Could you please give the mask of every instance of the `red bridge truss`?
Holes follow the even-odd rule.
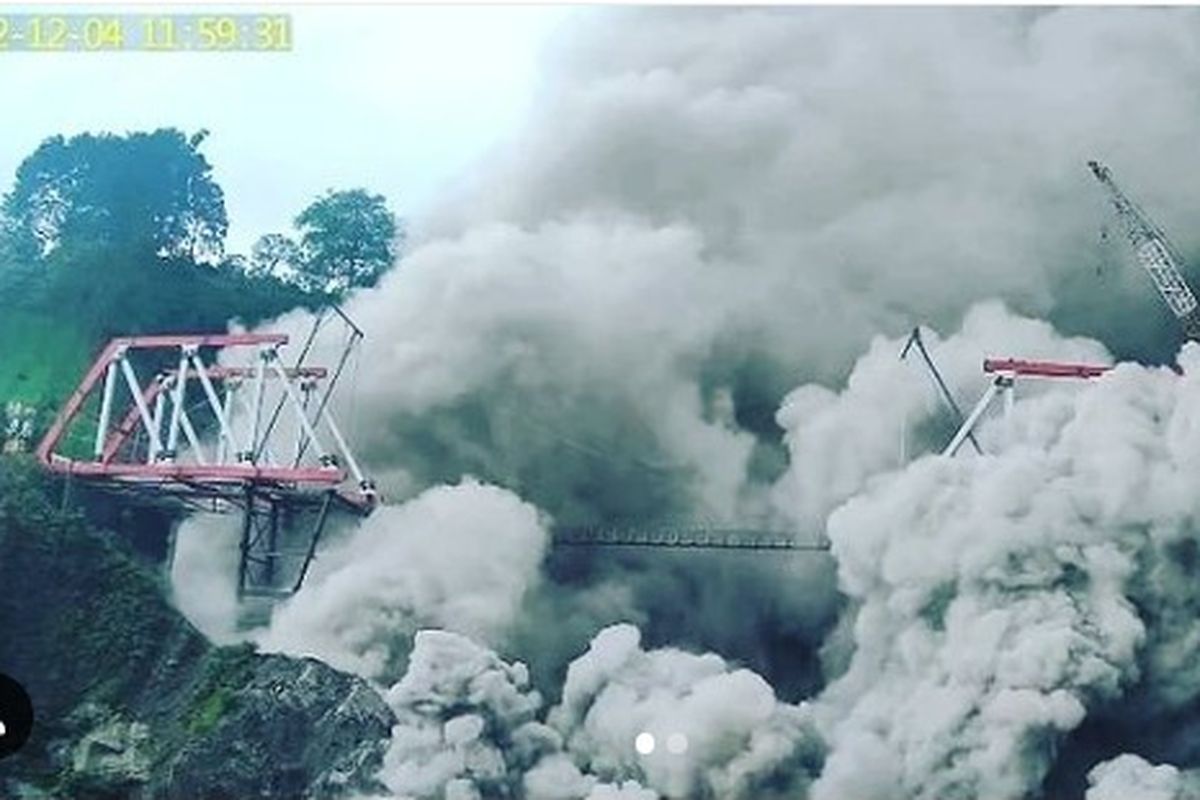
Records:
[[[295,366],[284,366],[281,353],[289,337],[276,333],[196,334],[123,337],[112,340],[93,363],[37,447],[37,457],[47,469],[106,490],[144,494],[219,511],[239,510],[244,516],[238,584],[243,592],[270,593],[298,588],[308,568],[331,507],[363,515],[370,513],[378,499],[373,484],[365,475],[335,418],[329,400],[350,353],[363,334],[343,315],[352,332],[336,369],[302,365],[320,322],[319,318]],[[306,516],[314,517],[307,543],[288,552],[282,547],[286,528]],[[280,581],[290,557],[292,575]]]

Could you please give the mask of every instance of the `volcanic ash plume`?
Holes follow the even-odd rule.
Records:
[[[1019,403],[1004,450],[981,458],[924,457],[898,473],[876,480],[830,515],[828,531],[838,563],[840,588],[857,604],[850,666],[815,703],[816,718],[831,750],[812,797],[1018,798],[1036,791],[1051,764],[1056,744],[1094,708],[1118,699],[1165,653],[1184,647],[1195,657],[1195,636],[1178,639],[1147,627],[1194,603],[1194,591],[1166,582],[1167,567],[1196,544],[1200,496],[1193,488],[1200,449],[1200,348],[1190,343],[1179,357],[1186,375],[1123,364],[1084,391],[1048,393]],[[1163,692],[1194,700],[1200,686],[1194,672],[1153,676]]]
[[[510,796],[523,773],[541,754],[559,749],[559,736],[534,719],[542,704],[541,696],[529,686],[529,676],[522,663],[507,664],[494,653],[457,634],[428,630],[416,634],[411,660],[406,675],[385,694],[399,718],[384,765],[383,778],[388,787],[404,796],[465,798],[487,796]]]
[[[1018,798],[1037,793],[1060,746],[1090,713],[1136,689],[1151,709],[1180,709],[1200,696],[1200,673],[1179,667],[1200,656],[1189,611],[1197,601],[1187,577],[1188,553],[1197,546],[1200,497],[1190,488],[1200,455],[1200,346],[1189,344],[1179,356],[1185,375],[1123,363],[1099,380],[1036,389],[1023,382],[1011,420],[991,419],[979,433],[988,455],[947,458],[928,453],[903,466],[868,448],[832,498],[828,529],[842,592],[851,600],[843,643],[845,667],[826,690],[800,707],[780,702],[766,681],[719,658],[668,648],[643,650],[637,628],[623,624],[603,630],[569,667],[558,704],[546,712],[525,671],[460,636],[421,632],[407,675],[388,695],[402,720],[389,755],[387,781],[398,792],[424,798],[488,796],[499,787],[541,800],[633,795],[702,798]],[[776,487],[779,497],[821,490],[821,467],[837,441],[855,441],[857,415],[873,412],[896,424],[898,414],[926,421],[938,411],[930,388],[895,356],[901,341],[878,341],[856,366],[840,395],[799,388],[781,412],[795,470]],[[926,332],[930,349],[958,394],[982,388],[978,356],[996,339],[1021,345],[1021,352],[1104,363],[1108,355],[1095,342],[1059,338],[1046,324],[1015,317],[997,304],[972,310],[961,332],[945,340]],[[1129,756],[1092,772],[1093,796],[1123,785],[1184,793],[1191,777],[1168,765],[1153,770]],[[656,749],[640,754],[633,744],[642,731],[655,736]],[[804,415],[794,411],[806,395],[820,397]],[[909,382],[920,389],[888,392]]]
[[[771,687],[756,673],[732,667],[716,654],[697,655],[673,649],[641,650],[638,629],[621,624],[604,630],[594,639],[587,653],[570,664],[560,705],[551,711],[548,722],[564,735],[567,749],[581,767],[605,778],[635,777],[669,797],[754,798],[795,796],[805,787],[820,746],[804,710],[778,701]],[[642,732],[652,735],[657,745],[649,754],[639,754],[631,745]]]
[[[171,572],[171,590],[173,601],[197,628],[215,642],[230,643],[238,639],[237,628],[239,611],[237,592],[237,577],[239,553],[240,522],[234,515],[192,515],[182,522],[177,530]]]
[[[563,739],[558,731],[538,720],[544,711],[540,694],[530,687],[528,673],[521,662],[507,663],[496,654],[459,635],[441,631],[424,630],[417,633],[408,672],[385,696],[399,718],[381,777],[385,784],[402,797],[471,800],[490,797],[524,797],[530,800],[658,800],[659,794],[631,780],[609,783],[583,773],[561,752]]]
[[[499,641],[516,616],[525,592],[537,584],[539,568],[546,544],[546,534],[536,510],[505,490],[468,480],[458,485],[437,487],[400,506],[383,506],[338,546],[322,554],[305,588],[273,615],[270,628],[260,641],[266,648],[317,656],[335,666],[375,679],[400,676],[416,629],[434,626],[467,634],[486,642]]]
[[[787,456],[774,415],[788,390],[803,383],[840,388],[855,358],[880,334],[894,340],[918,322],[953,331],[972,304],[995,298],[1066,331],[1096,335],[1118,354],[1170,358],[1174,340],[1141,276],[1120,268],[1103,271],[1097,228],[1107,212],[1081,161],[1095,151],[1141,187],[1185,249],[1196,246],[1199,162],[1197,12],[1110,9],[1024,10],[641,9],[582,14],[549,54],[531,116],[432,213],[413,222],[413,248],[377,288],[350,297],[346,311],[367,331],[357,389],[356,445],[386,497],[398,502],[468,474],[510,490],[563,525],[701,519],[729,526],[790,528],[798,539],[819,537],[827,514],[877,471],[895,469],[899,438],[887,389],[915,398],[925,387],[874,386],[849,445],[821,444],[815,427]],[[602,625],[643,614],[651,641],[665,642],[676,616],[690,620],[679,643],[750,660],[780,686],[788,649],[814,651],[837,602],[824,561],[793,581],[753,568],[726,571],[711,560],[622,557],[544,576],[569,598],[605,586],[639,585],[627,614],[562,614],[595,624],[564,639],[576,650]],[[709,598],[751,595],[746,586],[786,599],[738,609],[750,634],[738,637]],[[820,414],[822,389],[793,396],[788,415]],[[1022,357],[1024,341],[991,339],[991,346]],[[814,610],[815,625],[795,625],[797,608]],[[915,430],[910,444],[927,446],[937,432]],[[309,319],[287,322],[302,342]],[[538,618],[528,627],[551,631],[557,620]],[[788,468],[790,487],[771,488]],[[336,364],[336,350],[313,359]]]
[[[727,799],[795,796],[808,783],[820,746],[804,709],[779,702],[763,679],[744,669],[733,669],[716,655],[694,655],[671,649],[642,651],[637,628],[623,624],[602,630],[586,653],[570,665],[561,703],[545,714],[540,695],[530,687],[528,673],[522,663],[507,663],[494,653],[455,633],[418,631],[406,675],[386,695],[398,717],[382,778],[389,788],[403,796],[423,798],[527,797],[531,800],[653,800],[659,796]],[[633,743],[640,732],[654,735],[659,745],[649,753],[638,752]]]
[[[1035,797],[1090,715],[1119,708],[1116,759],[1093,770],[1091,794],[1187,791],[1190,773],[1132,760],[1142,730],[1177,743],[1168,721],[1200,698],[1200,605],[1193,568],[1200,559],[1200,351],[1189,345],[1180,356],[1185,375],[1128,363],[1088,385],[1021,386],[1012,422],[990,422],[979,434],[986,456],[934,457],[953,430],[920,366],[895,357],[914,323],[961,334],[927,338],[954,394],[965,404],[982,392],[981,357],[1169,361],[1178,339],[1142,276],[1107,259],[1096,233],[1105,211],[1081,161],[1094,152],[1136,185],[1185,253],[1200,249],[1200,52],[1195,9],[941,10],[644,9],[586,13],[552,53],[531,119],[435,213],[415,223],[414,248],[377,288],[351,296],[346,310],[368,332],[358,384],[358,452],[393,503],[322,552],[309,585],[275,614],[266,642],[389,682],[402,723],[386,771],[396,792],[438,800],[515,794],[547,800],[661,795],[951,800]],[[716,558],[590,555],[541,567],[548,537],[541,511],[560,524],[694,517],[830,537],[833,559],[736,570]],[[844,606],[842,622],[823,645],[826,669],[804,707],[780,702],[765,681],[730,662],[761,657],[777,687],[795,661],[814,657],[828,615]],[[575,657],[555,708],[543,708],[523,672],[484,646],[555,676]],[[643,757],[632,749],[638,725],[654,733],[660,748]],[[310,319],[298,314],[280,324],[302,341]],[[687,736],[684,754],[664,750],[672,732]]]
[[[1081,159],[1094,148],[1142,185],[1162,187],[1155,199],[1188,246],[1193,228],[1173,223],[1200,215],[1197,196],[1200,53],[1193,48],[1196,12],[1080,9],[1033,13],[1015,10],[641,9],[582,15],[548,56],[537,102],[525,125],[430,216],[415,222],[414,248],[377,289],[356,294],[347,309],[368,333],[359,396],[363,425],[373,433],[361,448],[389,497],[404,496],[465,473],[507,486],[564,522],[688,514],[743,522],[761,512],[761,492],[781,466],[772,416],[785,390],[805,380],[835,385],[874,335],[898,336],[918,321],[949,330],[973,302],[999,297],[1019,311],[1168,358],[1152,295],[1118,270],[1096,279],[1096,229],[1104,211]],[[1154,113],[1128,113],[1151,102]]]
[[[1129,755],[1122,756],[1096,766],[1089,774],[1090,787],[1086,795],[1086,800],[1194,800],[1200,797],[1200,778],[1183,772],[1170,765],[1152,765],[1140,757]]]
[[[346,310],[367,332],[357,386],[356,446],[387,497],[399,501],[467,474],[508,489],[564,525],[697,518],[734,526],[791,527],[799,539],[820,536],[826,514],[875,471],[894,469],[898,438],[887,397],[865,398],[885,411],[858,415],[853,448],[804,441],[791,449],[803,459],[838,450],[830,465],[788,463],[774,415],[789,388],[815,382],[835,390],[873,336],[898,337],[918,322],[952,331],[973,303],[994,298],[1067,331],[1094,333],[1118,352],[1169,358],[1173,344],[1145,283],[1117,268],[1098,276],[1097,228],[1106,213],[1081,161],[1089,151],[1102,154],[1139,185],[1162,187],[1150,198],[1184,247],[1195,246],[1197,200],[1200,54],[1193,45],[1199,18],[1193,10],[977,10],[644,9],[583,14],[551,53],[528,121],[431,214],[414,222],[413,248],[377,288],[351,296]],[[701,557],[678,569],[628,557],[619,567],[582,569],[548,580],[591,590],[599,580],[681,588],[669,593],[638,590],[633,611],[645,613],[658,643],[664,618],[693,616],[684,644],[775,664],[787,659],[751,649],[779,634],[791,648],[813,650],[836,603],[824,564],[791,582],[749,568],[726,574]],[[744,611],[751,635],[740,639],[704,624],[721,610],[691,615],[693,604],[751,585],[786,596],[786,616],[764,601]],[[792,398],[790,415],[806,416],[823,393],[814,388]],[[823,610],[798,634],[790,611],[800,607]],[[788,467],[800,481],[780,494],[771,488]],[[285,321],[302,341],[309,319]],[[1016,356],[1023,342],[994,342]],[[312,359],[336,364],[331,350]]]
[[[788,469],[771,490],[774,505],[802,529],[824,529],[826,518],[833,510],[863,489],[872,477],[899,468],[904,459],[943,448],[955,431],[944,423],[951,419],[918,352],[913,348],[905,361],[898,359],[906,340],[877,336],[852,369],[843,390],[836,392],[818,384],[804,385],[787,394],[777,415],[790,456]],[[983,355],[1017,353],[1023,357],[1106,364],[1112,359],[1103,346],[1089,339],[1062,337],[1046,322],[1020,317],[995,301],[974,305],[966,314],[960,331],[944,340],[928,328],[921,334],[949,388],[960,404],[973,402],[986,386],[980,371]],[[1023,398],[1051,389],[1069,394],[1081,388],[1077,385],[1025,383],[1019,387]],[[991,448],[1000,445],[999,437],[987,438],[997,430],[985,428],[978,436]]]

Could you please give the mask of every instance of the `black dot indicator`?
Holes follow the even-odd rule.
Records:
[[[33,709],[29,695],[19,683],[7,675],[0,673],[0,759],[16,753],[27,741],[33,726]]]

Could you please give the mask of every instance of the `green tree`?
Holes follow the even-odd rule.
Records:
[[[38,404],[40,425],[49,421],[98,347],[112,336],[175,332],[224,331],[231,319],[249,327],[298,307],[316,308],[332,299],[283,276],[254,272],[240,255],[221,256],[227,222],[221,192],[198,149],[204,139],[170,130],[122,136],[90,135],[50,138],[22,163],[16,184],[0,201],[0,410],[10,399]]]
[[[295,224],[301,235],[301,252],[300,277],[303,282],[317,289],[340,295],[352,287],[374,286],[395,260],[401,240],[400,229],[383,196],[369,194],[364,188],[344,191],[330,191],[315,201],[296,218]]]
[[[248,267],[252,275],[268,275],[280,277],[294,275],[300,272],[303,266],[303,258],[300,246],[288,236],[272,232],[261,237],[252,245]]]
[[[205,130],[189,137],[175,129],[160,129],[150,133],[136,132],[124,136],[86,133],[67,139],[59,135],[46,140],[18,167],[14,189],[4,198],[2,210],[16,254],[25,260],[41,260],[59,248],[76,244],[113,246],[121,250],[150,253],[162,258],[185,257],[194,260],[219,260],[228,225],[222,190],[211,175],[211,166],[199,150],[207,135]]]

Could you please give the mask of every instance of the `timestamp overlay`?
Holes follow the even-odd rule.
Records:
[[[293,48],[293,28],[291,15],[278,13],[190,14],[139,13],[135,14],[9,12],[0,5],[0,54],[8,52],[287,52]]]

